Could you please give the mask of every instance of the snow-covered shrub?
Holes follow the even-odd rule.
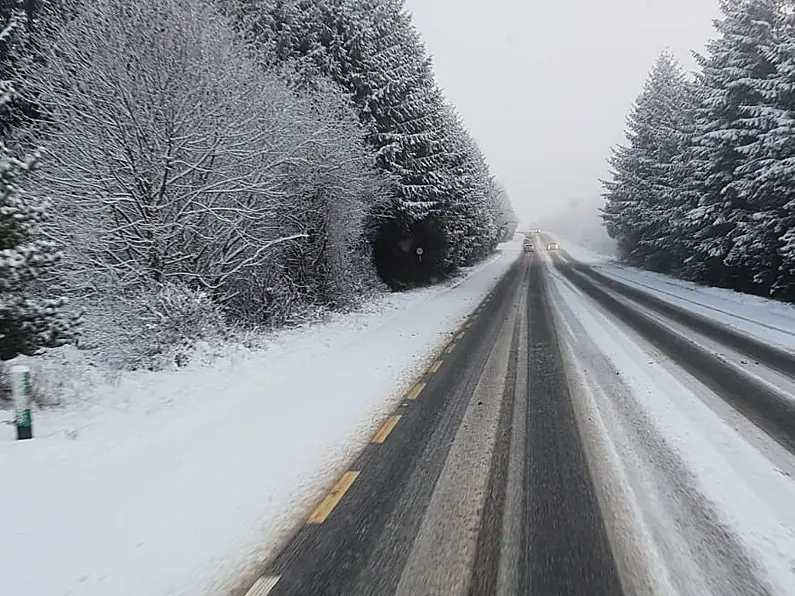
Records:
[[[380,179],[373,169],[373,154],[363,145],[363,130],[345,97],[336,89],[321,87],[302,94],[262,68],[232,24],[207,0],[98,0],[75,5],[75,15],[53,15],[43,23],[48,37],[42,60],[28,65],[26,89],[38,101],[43,118],[30,132],[45,144],[48,158],[34,189],[57,198],[58,219],[50,233],[61,241],[71,269],[72,290],[82,304],[88,294],[92,308],[133,295],[142,287],[173,282],[203,289],[232,322],[269,323],[269,313],[287,313],[306,305],[345,303],[349,289],[361,284],[371,266],[369,252],[360,250],[368,201],[377,196]]]
[[[155,369],[186,365],[197,341],[213,342],[223,340],[227,332],[223,316],[219,308],[205,292],[191,289],[183,285],[168,283],[140,288],[126,295],[102,297],[102,304],[91,305],[85,321],[85,347],[95,353],[100,360],[114,367],[126,369]]]
[[[113,375],[92,361],[90,354],[80,350],[75,345],[67,345],[34,357],[20,356],[6,365],[22,364],[30,368],[31,394],[34,403],[41,407],[49,407],[76,403],[86,400],[96,386],[104,386],[113,380]]]

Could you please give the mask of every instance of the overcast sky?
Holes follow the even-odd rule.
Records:
[[[712,20],[718,16],[718,0],[406,0],[434,62],[438,82],[457,107],[486,154],[494,172],[505,182],[521,220],[530,224],[535,216],[557,215],[575,207],[577,201],[592,200],[602,191],[597,179],[607,176],[606,158],[612,145],[622,141],[626,115],[658,53],[667,47],[680,58],[688,69],[695,69],[689,50],[703,51],[704,42],[713,35]]]

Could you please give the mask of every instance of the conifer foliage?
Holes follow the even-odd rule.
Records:
[[[793,261],[795,178],[795,54],[793,16],[795,7],[790,0],[722,0],[722,18],[716,22],[717,37],[707,45],[707,55],[697,57],[701,69],[691,78],[684,76],[671,55],[660,56],[628,120],[627,145],[614,149],[612,178],[605,182],[604,221],[609,234],[616,239],[623,256],[634,264],[733,289],[790,299],[795,297],[795,265]]]
[[[0,145],[0,361],[9,360],[21,354],[34,355],[42,349],[60,346],[74,339],[77,322],[63,313],[63,297],[48,297],[37,284],[59,260],[60,256],[54,243],[43,238],[40,229],[46,214],[45,205],[37,203],[19,189],[18,179],[35,167],[36,160],[32,157],[22,161],[11,156],[5,146]]]
[[[613,168],[613,179],[605,183],[609,199],[604,211],[605,224],[610,235],[618,239],[619,247],[632,263],[665,271],[670,268],[669,255],[675,254],[674,239],[663,231],[670,227],[670,215],[666,198],[670,198],[677,186],[677,161],[686,140],[682,134],[682,118],[686,106],[688,90],[681,67],[670,54],[664,53],[658,59],[628,119],[627,130],[628,145],[615,148],[610,164]]]
[[[276,67],[295,67],[298,85],[313,86],[319,78],[330,78],[351,98],[364,128],[366,141],[375,153],[375,164],[391,179],[393,196],[384,209],[374,215],[371,233],[375,263],[383,279],[395,286],[430,281],[486,255],[495,245],[499,236],[494,220],[502,209],[508,219],[515,219],[509,205],[498,202],[484,157],[453,109],[447,104],[435,82],[429,58],[408,13],[403,9],[403,0],[268,0],[244,4],[240,21],[250,24],[266,63]]]

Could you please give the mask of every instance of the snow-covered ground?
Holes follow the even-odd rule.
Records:
[[[13,426],[0,424],[0,593],[46,596],[149,596],[218,594],[233,587],[294,530],[341,469],[358,452],[415,377],[521,253],[521,238],[501,246],[498,255],[444,286],[381,298],[356,313],[335,316],[328,322],[275,334],[260,351],[228,350],[224,356],[174,372],[127,374],[109,380],[77,370],[64,359],[59,384],[67,396],[63,406],[34,412],[34,441],[13,441]],[[7,422],[12,413],[0,412]]]
[[[719,288],[707,287],[667,276],[622,265],[613,258],[584,249],[573,242],[560,238],[560,246],[574,258],[615,279],[647,292],[671,303],[720,322],[737,330],[788,350],[795,351],[795,306],[768,299]]]
[[[651,594],[760,594],[753,578],[758,576],[773,594],[795,594],[795,511],[790,504],[795,500],[794,461],[776,445],[760,449],[758,443],[748,441],[733,415],[713,406],[705,388],[699,385],[600,309],[549,265],[565,350],[581,389],[572,389],[585,439],[591,447],[591,461],[613,540],[630,554],[624,564],[629,576],[652,577]],[[588,256],[569,251],[581,259]]]

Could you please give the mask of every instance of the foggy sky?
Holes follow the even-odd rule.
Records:
[[[690,70],[695,68],[689,51],[703,51],[704,42],[715,35],[711,21],[719,15],[718,0],[408,0],[407,4],[433,58],[437,80],[457,108],[487,156],[495,174],[505,182],[519,216],[524,222],[569,211],[582,201],[592,203],[602,191],[598,179],[607,176],[606,158],[612,145],[623,141],[624,121],[658,53],[668,47]]]

